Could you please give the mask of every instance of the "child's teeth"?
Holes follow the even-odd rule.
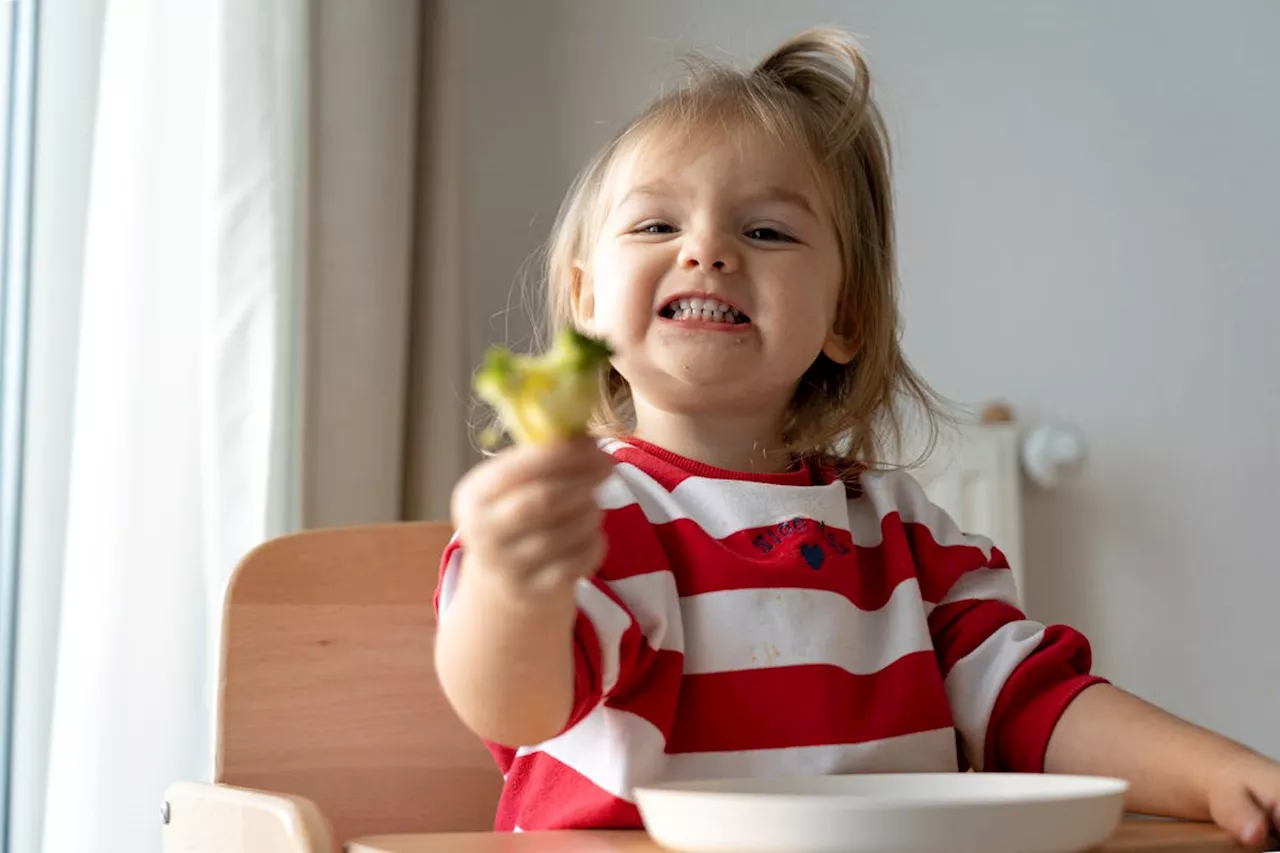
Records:
[[[672,318],[676,320],[692,320],[730,324],[736,324],[746,322],[745,317],[740,312],[716,300],[696,297],[678,299],[672,302],[670,310]]]

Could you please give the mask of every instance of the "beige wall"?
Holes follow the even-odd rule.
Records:
[[[898,145],[898,185],[908,351],[944,393],[969,401],[1005,395],[1027,416],[1078,424],[1094,454],[1081,481],[1056,493],[1032,496],[1028,508],[1029,604],[1046,618],[1072,621],[1092,635],[1101,671],[1174,710],[1280,755],[1280,652],[1275,640],[1280,571],[1272,545],[1275,483],[1280,482],[1280,224],[1274,200],[1280,196],[1280,113],[1274,107],[1280,76],[1272,41],[1280,26],[1280,3],[1161,2],[1037,4],[991,1],[950,4],[816,0],[783,4],[734,0],[624,2],[585,0],[517,4],[493,0],[467,0],[463,67],[468,83],[466,192],[472,356],[503,331],[490,318],[505,307],[510,283],[525,253],[542,238],[569,175],[622,118],[655,92],[681,49],[691,46],[752,58],[800,26],[830,21],[864,33]]]
[[[407,363],[409,298],[413,255],[419,25],[418,0],[381,0],[377,3],[325,0],[314,7],[309,251],[303,297],[305,306],[303,387],[302,518],[308,528],[394,520],[400,513]]]
[[[326,0],[314,5],[309,183],[309,248],[301,298],[304,321],[299,357],[301,364],[301,521],[304,527],[326,527],[417,518],[447,518],[451,486],[473,458],[468,426],[471,279],[486,280],[504,255],[478,244],[473,258],[468,252],[471,236],[488,230],[484,222],[469,228],[462,190],[477,159],[464,149],[463,104],[474,76],[460,80],[461,29],[468,19],[466,7],[439,0]],[[473,184],[483,187],[487,170]]]
[[[476,365],[488,343],[501,340],[519,346],[528,342],[528,312],[521,307],[527,296],[537,304],[537,254],[557,212],[561,194],[572,173],[561,154],[564,135],[560,89],[572,57],[565,54],[556,2],[477,2],[456,0],[449,4],[458,26],[465,153],[463,157],[466,284],[469,299],[468,364]]]

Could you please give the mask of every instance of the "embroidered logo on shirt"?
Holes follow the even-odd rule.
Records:
[[[806,531],[810,523],[804,518],[797,518],[781,523],[755,536],[751,543],[763,554],[769,553],[777,546],[782,544],[785,540],[798,533]]]
[[[796,534],[810,531],[815,523],[818,531],[817,541],[808,541],[801,544],[799,548],[800,555],[808,566],[815,571],[820,569],[825,563],[828,550],[837,555],[848,554],[850,549],[844,544],[821,522],[815,522],[801,518],[796,518],[777,525],[755,536],[751,543],[763,554],[768,554]]]
[[[825,559],[825,552],[821,546],[808,543],[801,544],[800,552],[805,561],[812,569],[816,570],[820,569]]]

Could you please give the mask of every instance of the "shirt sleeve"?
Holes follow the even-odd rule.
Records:
[[[599,576],[579,580],[574,590],[578,607],[572,639],[574,650],[574,702],[565,730],[573,727],[634,677],[650,655],[639,622],[631,609],[605,579],[607,575],[603,569]],[[456,590],[463,564],[463,545],[456,535],[442,556],[434,603],[437,620],[443,623]],[[611,561],[606,558],[605,570]]]
[[[928,616],[928,624],[965,763],[979,771],[1042,772],[1049,739],[1064,709],[1084,688],[1105,680],[1091,674],[1091,648],[1085,636],[1066,625],[1045,625],[1027,618],[1020,605],[1013,576],[1005,555],[986,538],[965,533],[912,482],[900,510],[910,540]]]

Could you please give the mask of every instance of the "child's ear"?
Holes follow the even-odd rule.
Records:
[[[850,363],[858,353],[858,347],[856,341],[850,337],[841,334],[834,329],[829,332],[822,348],[822,353],[835,362],[842,365]]]
[[[847,365],[854,359],[860,348],[857,331],[857,325],[853,318],[855,316],[847,302],[849,295],[847,289],[842,289],[837,297],[829,329],[821,351],[827,358],[838,364]]]
[[[594,295],[584,269],[581,263],[575,262],[572,268],[571,297],[571,308],[575,325],[584,330],[590,332],[594,323]]]

